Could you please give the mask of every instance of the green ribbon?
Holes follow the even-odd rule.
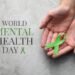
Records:
[[[65,38],[64,37],[61,41],[61,35],[58,35],[55,41],[56,42],[53,42],[46,44],[45,48],[48,49],[49,48],[53,48],[54,50],[54,54],[58,54],[59,48],[59,46],[65,42]]]

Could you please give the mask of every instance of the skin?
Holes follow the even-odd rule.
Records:
[[[75,27],[74,22],[75,24],[74,17],[74,12],[75,14],[74,9],[74,2],[75,0],[70,0],[66,1],[68,0],[64,1],[66,0],[61,0],[60,6],[57,8],[51,11],[49,11],[47,15],[41,23],[40,29],[44,29],[42,36],[41,47],[45,49],[45,50],[46,52],[47,50],[47,55],[49,56],[53,56],[51,57],[55,58],[67,53],[73,49],[75,44],[74,40],[75,38],[73,34],[74,34],[75,29],[73,28],[75,28],[74,25]],[[58,55],[55,56],[53,53],[53,50],[51,49],[46,49],[45,48],[45,44],[51,42],[55,41],[56,38],[59,33],[62,33],[63,32],[67,34],[67,38],[66,42],[62,45],[60,47]],[[72,38],[73,42],[71,43],[70,39],[71,40]]]
[[[56,58],[64,54],[65,54],[70,51],[73,50],[73,48],[75,48],[75,34],[74,36],[75,32],[75,21],[74,19],[70,27],[66,33],[66,39],[65,43],[61,46],[60,45],[60,49],[58,55],[54,55],[53,50],[48,52],[48,55],[54,57],[52,58]],[[52,38],[55,40],[56,38],[58,36],[56,36]],[[74,49],[74,53],[75,53],[75,49]],[[56,34],[55,32],[54,34]],[[65,45],[64,46],[64,44],[65,44]],[[62,48],[61,49],[61,47],[62,47]],[[50,52],[50,53],[49,54],[49,52]],[[55,39],[54,39],[54,38],[55,38]]]

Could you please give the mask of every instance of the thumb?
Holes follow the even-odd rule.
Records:
[[[41,21],[40,25],[40,29],[42,29],[46,27],[47,25],[52,19],[53,18],[51,14],[49,14],[51,13],[47,14],[45,18]]]
[[[51,22],[53,18],[57,17],[60,12],[59,13],[59,8],[55,8],[57,9],[54,9],[48,12],[48,13],[45,18],[41,21],[40,25],[40,29],[41,29],[45,28],[48,24],[49,23]]]

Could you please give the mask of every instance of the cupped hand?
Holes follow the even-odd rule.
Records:
[[[61,7],[61,6],[49,12],[45,18],[41,23],[41,24],[40,28],[43,29],[44,29],[44,31],[42,35],[41,47],[45,48],[44,47],[45,45],[48,37],[49,35],[49,33],[50,31],[55,32],[66,32],[69,27],[70,26],[72,22],[74,17],[74,13],[72,9],[71,10],[67,7]]]
[[[47,15],[41,23],[40,29],[41,28],[42,29],[43,28],[47,28],[52,31],[55,32],[65,32],[69,27],[72,22],[72,21],[74,17],[74,11],[73,10],[68,8],[69,7],[61,7],[61,6],[53,10],[49,11]]]
[[[58,33],[64,32],[68,32],[67,31],[69,28],[74,18],[74,14],[73,10],[70,10],[70,9],[66,7],[61,7],[61,6],[49,12],[45,18],[41,23],[41,24],[40,28],[43,29],[44,29],[42,36],[41,43],[41,47],[45,49],[45,44],[51,42],[53,42],[56,37],[57,37]],[[73,47],[70,46],[66,43],[65,43],[59,48],[63,50],[60,50],[58,55],[57,58],[59,56],[64,54],[68,52],[69,49],[70,51]],[[53,57],[57,57],[51,54],[54,52],[52,51],[54,50],[50,49],[48,51],[47,49],[47,54],[50,55],[52,55],[52,58]],[[65,50],[62,49],[65,47]]]
[[[72,23],[66,33],[66,38],[65,43],[61,45],[59,51],[57,55],[54,54],[53,50],[48,50],[47,55],[52,57],[55,58],[56,58],[67,53],[71,51],[75,48],[75,20],[73,20]],[[52,39],[54,39],[55,40],[57,36],[56,34],[59,34],[57,33],[52,34],[55,35]],[[74,52],[75,54],[75,49]]]

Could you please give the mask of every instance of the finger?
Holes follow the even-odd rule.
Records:
[[[54,42],[56,39],[58,35],[58,33],[54,33],[52,38],[51,42]]]
[[[59,50],[60,50],[66,47],[67,45],[68,47],[68,44],[64,42],[62,45],[61,44]],[[65,36],[65,33],[59,33],[60,36],[61,34],[61,38],[62,40]]]
[[[50,31],[47,39],[46,44],[51,42],[53,34],[53,33],[54,32]],[[48,50],[46,47],[45,50]]]
[[[56,55],[53,54],[52,57],[55,58],[56,58],[67,53],[73,49],[71,46],[68,46],[64,48],[65,49],[60,50],[58,54]]]
[[[51,42],[54,42],[56,39],[58,35],[58,33],[54,33],[52,38]],[[47,53],[48,56],[51,56],[53,53],[53,49],[51,47]]]
[[[61,44],[59,50],[60,50],[66,47],[67,45],[68,47],[68,44],[64,42],[62,45]]]
[[[43,33],[42,35],[41,46],[43,49],[46,43],[49,32],[50,31],[46,28]]]
[[[54,32],[50,31],[48,36],[47,41],[46,43],[50,43],[52,39],[53,33]]]
[[[42,20],[44,21],[41,21],[40,25],[40,29],[41,29],[47,26],[48,22],[50,22],[52,20],[52,16],[50,14],[46,14],[48,15]]]

